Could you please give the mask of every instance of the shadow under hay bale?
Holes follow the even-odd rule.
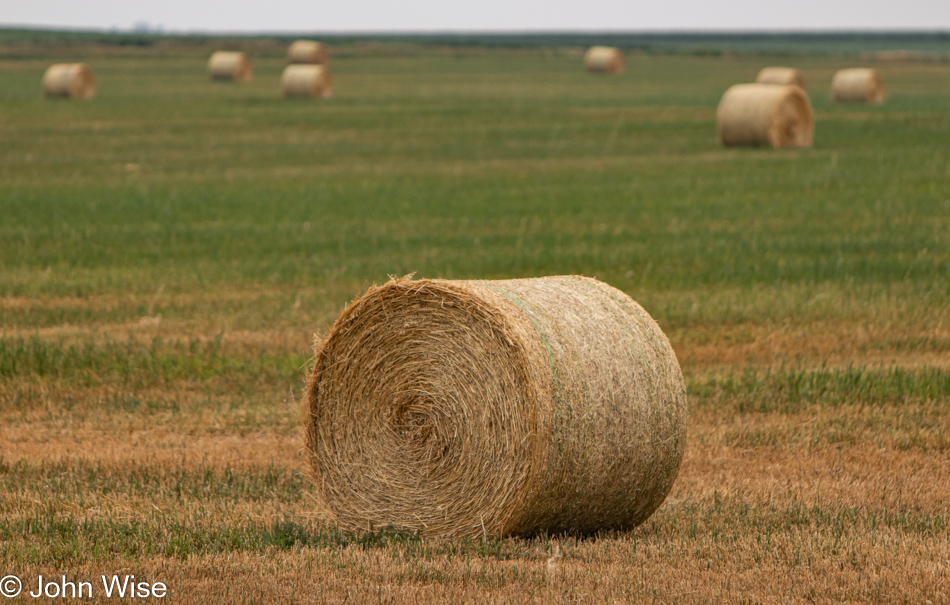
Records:
[[[431,535],[497,536],[632,528],[646,520],[665,499],[677,474],[684,450],[687,412],[684,380],[670,343],[652,318],[626,294],[592,278],[564,276],[501,281],[396,280],[374,288],[346,308],[318,348],[307,390],[307,450],[319,497],[343,529],[360,529],[390,525]]]
[[[52,98],[65,98],[92,99],[96,93],[96,83],[94,75],[90,67],[83,63],[74,63],[72,64],[55,64],[48,67],[43,76],[42,85],[44,96]]]
[[[756,83],[767,84],[792,85],[797,86],[803,90],[806,90],[806,82],[803,73],[798,69],[786,67],[765,67],[758,72],[756,79]]]
[[[814,121],[811,105],[805,92],[798,87],[756,83],[734,85],[725,92],[717,111],[717,127],[720,140],[725,146],[768,146],[777,148],[798,147],[811,147]]]
[[[287,60],[289,64],[324,64],[328,63],[329,57],[329,49],[327,45],[319,42],[307,40],[296,40],[288,48],[288,55]]]
[[[324,65],[288,65],[282,74],[281,83],[283,95],[289,98],[331,98],[333,91],[333,82],[332,75]]]
[[[623,56],[620,50],[614,47],[594,46],[587,51],[584,58],[585,67],[589,72],[596,73],[618,74],[623,72],[624,68],[624,61]]]
[[[252,66],[250,60],[244,52],[224,51],[217,51],[212,54],[208,63],[208,73],[211,80],[220,81],[249,82],[252,78]]]
[[[885,91],[883,81],[878,71],[872,68],[850,68],[837,71],[833,78],[831,88],[832,99],[839,103],[870,103],[875,104],[882,103],[885,98]]]

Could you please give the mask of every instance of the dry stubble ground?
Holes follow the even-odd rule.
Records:
[[[758,69],[758,58],[637,57],[620,83],[599,80],[585,93],[574,55],[472,50],[387,56],[355,50],[338,58],[338,96],[323,114],[268,98],[280,64],[278,53],[258,59],[259,79],[245,90],[207,88],[198,52],[81,50],[100,64],[100,105],[50,107],[34,96],[35,72],[53,50],[8,53],[0,128],[15,145],[2,153],[0,323],[0,572],[88,579],[117,572],[168,584],[172,602],[767,603],[950,603],[950,200],[945,104],[947,65],[892,65],[889,81],[905,84],[887,108],[839,109],[813,95],[819,119],[816,150],[783,154],[720,150],[710,138],[715,101],[726,85]],[[300,395],[313,335],[371,281],[414,270],[430,277],[508,277],[574,272],[598,276],[625,289],[651,311],[671,337],[689,382],[691,414],[687,455],[673,493],[654,517],[635,531],[600,536],[446,542],[385,530],[359,535],[340,535],[316,508],[301,457]],[[156,81],[154,90],[108,83],[142,70]],[[802,59],[816,79],[831,77],[834,59]],[[186,97],[178,106],[142,100],[161,91]],[[163,127],[133,123],[142,112],[165,120]],[[214,134],[213,119],[242,127]],[[317,141],[328,141],[337,155],[324,157]],[[195,63],[199,75],[179,79]]]

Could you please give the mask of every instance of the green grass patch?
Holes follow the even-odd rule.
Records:
[[[0,520],[0,539],[12,545],[5,555],[7,562],[58,566],[76,565],[120,556],[133,561],[155,556],[162,556],[183,560],[196,555],[241,552],[268,552],[306,548],[329,549],[353,546],[365,549],[382,548],[419,541],[418,534],[388,528],[351,533],[286,519],[263,523],[213,524],[188,524],[156,518],[124,522],[44,514],[35,517],[13,521]]]
[[[251,377],[265,383],[302,380],[306,361],[303,355],[258,355],[251,358],[228,355],[222,351],[220,339],[165,342],[161,337],[144,342],[133,339],[123,342],[65,344],[32,337],[22,338],[0,338],[0,381],[17,378],[56,379],[85,386],[114,385],[140,387],[162,385],[181,380],[204,380],[223,377]]]
[[[802,57],[798,63],[808,75],[817,116],[815,149],[796,151],[722,149],[715,137],[715,107],[727,86],[753,78],[763,61],[754,57],[630,56],[626,75],[600,79],[582,72],[579,57],[538,51],[346,56],[334,64],[338,95],[327,103],[289,103],[278,97],[279,57],[256,57],[256,79],[242,88],[206,81],[204,50],[184,50],[95,58],[101,95],[89,103],[52,102],[40,98],[37,87],[46,60],[18,58],[0,76],[0,212],[0,296],[79,296],[153,292],[161,284],[170,293],[262,284],[288,288],[328,284],[354,284],[354,289],[319,304],[336,309],[363,284],[384,281],[389,274],[485,279],[576,273],[596,276],[630,292],[690,292],[700,289],[816,286],[897,288],[932,293],[935,304],[950,305],[950,156],[944,143],[950,136],[945,100],[950,93],[950,66],[940,64],[880,65],[891,95],[883,107],[835,106],[824,94],[839,58]],[[62,321],[95,322],[101,313],[60,313]],[[21,315],[6,310],[4,321],[20,321]]]
[[[848,405],[869,406],[898,406],[913,401],[928,401],[941,410],[950,411],[950,371],[938,368],[912,370],[901,368],[871,368],[850,366],[842,369],[803,369],[771,368],[764,370],[748,368],[738,372],[728,372],[709,377],[692,378],[689,384],[689,393],[693,405],[699,408],[724,406],[740,414],[771,413],[793,414],[818,407],[831,408]]]
[[[70,500],[84,507],[84,499],[93,494],[97,497],[119,497],[142,498],[172,502],[192,501],[255,502],[268,501],[286,504],[299,503],[310,493],[312,482],[298,471],[272,465],[266,468],[248,468],[236,469],[226,466],[222,469],[204,465],[193,468],[156,466],[145,463],[134,463],[118,466],[86,461],[39,462],[33,463],[21,460],[9,464],[0,459],[0,484],[6,494],[27,493],[42,484],[48,498]]]

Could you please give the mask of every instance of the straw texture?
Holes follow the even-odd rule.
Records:
[[[346,308],[318,348],[307,388],[307,450],[319,497],[343,528],[354,529],[392,525],[432,535],[473,536],[533,535],[543,531],[590,533],[598,530],[632,528],[645,520],[665,499],[677,474],[683,454],[686,426],[686,394],[681,370],[667,338],[648,314],[624,293],[592,278],[562,276],[502,281],[395,280],[371,290]]]
[[[624,63],[623,56],[619,49],[613,47],[595,46],[589,49],[585,55],[585,66],[588,71],[595,73],[602,73],[615,74],[622,73],[624,69]]]
[[[885,98],[885,91],[883,81],[877,70],[870,68],[851,68],[841,70],[835,73],[831,87],[832,97],[835,102],[882,103]]]
[[[288,65],[282,74],[281,83],[284,96],[290,98],[332,98],[333,87],[332,75],[324,65]]]
[[[327,45],[319,42],[307,40],[296,40],[288,48],[288,63],[293,64],[324,64],[328,63],[329,57],[329,49]]]
[[[252,80],[252,66],[250,61],[244,52],[227,51],[217,51],[212,54],[208,63],[208,70],[209,76],[212,80],[225,81],[246,82]]]
[[[55,64],[48,67],[43,76],[42,85],[45,96],[50,97],[88,99],[93,98],[96,92],[96,82],[93,72],[87,64],[81,63]]]
[[[758,74],[755,81],[758,83],[767,84],[792,85],[797,86],[803,90],[806,90],[806,82],[803,73],[798,69],[786,67],[764,67]]]
[[[784,86],[769,84],[738,84],[728,89],[722,98],[717,111],[717,127],[720,140],[725,146],[769,146],[777,148],[811,146],[813,131],[813,114],[809,99],[802,89],[795,86]]]

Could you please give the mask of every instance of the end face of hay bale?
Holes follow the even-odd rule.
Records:
[[[290,98],[331,98],[333,91],[333,77],[325,65],[301,65],[297,64],[287,66],[282,74],[281,85],[284,96]]]
[[[623,72],[624,68],[624,62],[622,53],[618,48],[601,46],[593,46],[585,54],[585,67],[589,72],[596,73],[618,74]]]
[[[833,101],[841,103],[882,103],[885,98],[885,90],[883,81],[878,71],[872,68],[850,68],[837,71],[832,80],[831,90]]]
[[[288,48],[288,57],[287,59],[289,64],[327,64],[329,60],[329,47],[325,44],[319,42],[307,40],[296,40]]]
[[[757,74],[756,83],[768,84],[791,85],[797,86],[803,90],[806,90],[806,82],[803,73],[798,69],[786,67],[765,67]]]
[[[83,63],[75,63],[71,64],[53,64],[45,72],[43,78],[43,89],[45,96],[52,98],[65,98],[92,99],[96,93],[96,83],[94,75],[90,67]]]
[[[211,56],[208,63],[208,69],[209,77],[215,81],[249,82],[252,78],[252,66],[250,60],[244,52],[230,51],[216,51]]]
[[[342,527],[354,529],[392,525],[433,535],[470,536],[529,535],[544,531],[591,532],[634,527],[645,520],[665,499],[677,474],[685,445],[686,399],[683,377],[669,342],[649,315],[625,294],[598,281],[578,276],[499,281],[396,280],[372,290],[346,308],[318,349],[307,389],[307,451],[320,497]]]
[[[805,92],[796,86],[785,86],[769,84],[740,84],[732,86],[724,95],[717,110],[717,128],[720,141],[727,146],[768,146],[777,148],[800,147],[811,147],[814,121],[811,105]]]

